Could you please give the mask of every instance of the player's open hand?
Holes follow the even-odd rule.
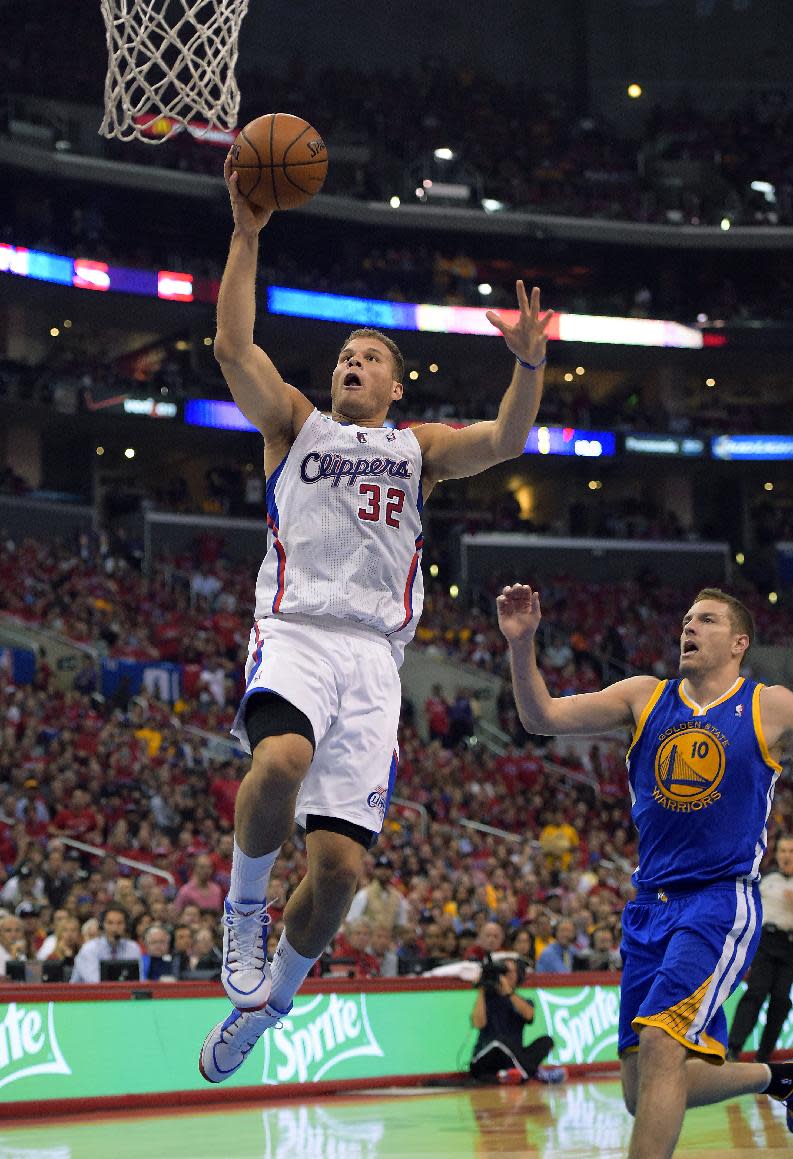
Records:
[[[226,157],[224,165],[224,178],[228,187],[235,228],[241,232],[258,234],[270,219],[273,211],[256,206],[240,193],[238,187],[238,174],[232,169],[231,150]]]
[[[553,309],[540,313],[540,289],[533,286],[529,300],[523,280],[517,280],[516,287],[519,310],[518,320],[514,325],[510,324],[495,311],[487,311],[486,317],[502,334],[511,352],[523,361],[535,366],[544,360],[546,347],[548,326],[554,314]]]
[[[531,640],[537,631],[541,617],[539,593],[533,590],[529,585],[517,584],[504,587],[496,602],[499,627],[509,643]]]

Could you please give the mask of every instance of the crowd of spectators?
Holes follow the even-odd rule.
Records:
[[[121,956],[139,958],[149,977],[208,977],[218,972],[219,906],[229,881],[233,801],[246,762],[236,757],[213,761],[173,723],[162,724],[167,711],[140,697],[130,711],[96,706],[85,696],[16,688],[6,682],[0,690],[2,790],[0,833],[0,959],[56,960],[73,967],[82,946],[114,933],[138,944],[139,952],[125,943]],[[544,749],[530,741],[495,758],[480,745],[422,740],[410,725],[402,728],[399,793],[426,810],[430,829],[423,835],[410,808],[393,808],[345,925],[316,971],[361,976],[421,973],[507,949],[523,955],[539,972],[618,968],[619,913],[631,894],[630,873],[636,852],[619,745],[598,742],[582,756],[551,741]],[[278,937],[283,906],[305,870],[305,846],[297,835],[283,849],[272,887],[272,938]],[[77,980],[99,980],[89,967],[104,956],[99,942],[78,960]],[[788,825],[793,807],[789,788],[778,790],[773,826]],[[171,874],[174,882],[130,868],[121,857]],[[67,843],[70,838],[104,849],[100,855],[81,853]],[[466,827],[470,820],[504,830],[503,837]],[[164,742],[156,754],[150,752],[151,733],[161,733]],[[121,919],[110,912],[121,905]]]
[[[637,671],[662,676],[676,670],[682,609],[680,588],[651,581],[617,580],[607,584],[559,576],[540,584],[544,620],[550,627],[537,640],[545,677],[554,696],[592,690],[611,678]],[[461,661],[497,675],[508,676],[508,662],[492,611],[494,597],[502,585],[502,577],[494,577],[487,590],[481,591],[478,603],[462,612],[459,601],[438,586],[429,590],[414,646],[423,647],[432,654]],[[793,619],[789,610],[771,604],[757,593],[745,592],[741,594],[755,618],[759,642],[787,646],[793,645]]]
[[[242,567],[223,558],[223,538],[206,532],[180,554],[158,556],[144,573],[139,548],[122,533],[81,533],[74,545],[27,539],[18,544],[7,535],[0,538],[0,613],[62,635],[102,656],[151,663],[179,663],[182,689],[173,709],[180,721],[210,730],[229,727],[243,683],[242,663],[250,633],[251,593],[258,559]],[[644,578],[598,583],[558,576],[541,584],[545,624],[538,646],[553,694],[591,690],[609,679],[635,670],[661,675],[675,668],[681,609],[679,587],[662,584],[649,570]],[[497,675],[508,676],[505,652],[494,614],[494,598],[506,578],[495,574],[469,607],[463,606],[440,581],[427,580],[424,610],[413,646]],[[787,606],[770,604],[766,596],[750,590],[741,593],[755,618],[760,643],[790,646],[793,641],[793,618]],[[77,691],[87,694],[101,692],[91,658],[74,676]],[[36,680],[45,688],[52,674],[46,656],[40,656]],[[130,699],[122,679],[113,694],[123,708]]]
[[[138,942],[142,959],[171,957],[174,977],[216,965],[221,901],[229,883],[233,800],[247,762],[236,755],[214,760],[176,723],[171,710],[141,695],[126,711],[75,692],[15,687],[5,680],[0,691],[2,798],[0,802],[0,957],[55,959],[72,966],[84,943],[114,933]],[[618,938],[619,913],[630,890],[628,877],[632,848],[624,783],[616,785],[613,799],[594,787],[593,779],[564,781],[565,760],[584,779],[584,762],[563,752],[543,753],[530,743],[496,758],[450,734],[427,743],[408,724],[402,728],[400,794],[426,809],[430,830],[423,835],[410,808],[393,809],[344,928],[320,969],[360,975],[416,973],[460,959],[480,959],[485,951],[513,948],[534,963],[553,938],[553,924],[563,914],[574,920],[578,968],[583,968],[605,937],[590,938],[596,928],[610,931],[607,948],[612,955]],[[275,938],[283,905],[305,870],[305,844],[298,836],[284,847],[272,888]],[[98,980],[85,963],[101,954],[98,944],[79,961],[78,980]],[[468,819],[505,829],[502,839],[463,826]],[[102,849],[101,855],[77,851],[68,838]],[[172,875],[172,883],[142,868],[147,865]],[[124,907],[124,920],[109,915],[113,905]],[[546,773],[549,758],[562,773]],[[136,861],[143,871],[132,870],[123,857]],[[121,957],[138,957],[125,945]]]
[[[218,971],[219,911],[229,880],[235,796],[248,760],[219,734],[227,729],[239,692],[250,577],[216,559],[168,561],[145,578],[107,537],[84,537],[73,550],[27,542],[0,546],[1,611],[120,657],[179,660],[184,678],[179,700],[168,704],[148,688],[103,697],[90,661],[75,672],[72,689],[64,689],[42,652],[32,685],[15,685],[7,665],[0,669],[0,963],[13,958],[56,960],[76,968],[76,978],[93,979],[114,938],[126,937],[149,977],[207,977]],[[423,972],[507,949],[523,954],[539,971],[618,967],[619,914],[631,892],[630,875],[636,852],[621,742],[606,738],[585,744],[526,736],[516,719],[506,680],[497,706],[508,744],[496,755],[479,738],[479,705],[461,670],[461,686],[451,698],[434,687],[420,715],[406,688],[400,744],[399,806],[393,806],[345,925],[316,970],[367,975]],[[591,689],[633,667],[658,673],[672,671],[680,613],[679,590],[634,582],[592,585],[564,578],[543,586],[544,613],[556,630],[541,641],[541,666],[554,695]],[[490,608],[467,608],[431,589],[416,646],[504,675],[504,649]],[[272,887],[273,938],[278,936],[283,906],[305,870],[305,844],[297,834],[284,848]],[[790,615],[756,602],[754,608],[762,641],[791,642]],[[793,824],[793,794],[783,781],[777,792],[772,821],[775,829]],[[90,854],[68,842],[79,841],[100,851]]]

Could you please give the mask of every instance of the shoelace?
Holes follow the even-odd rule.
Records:
[[[230,945],[228,955],[228,964],[230,972],[245,968],[263,969],[266,959],[266,953],[261,931],[270,925],[270,917],[264,906],[257,913],[243,916],[233,911],[224,917],[224,921],[230,932]]]
[[[228,1045],[232,1045],[239,1048],[243,1055],[252,1049],[265,1029],[252,1025],[246,1029],[242,1024],[245,1019],[241,1018],[223,1031],[221,1037]]]

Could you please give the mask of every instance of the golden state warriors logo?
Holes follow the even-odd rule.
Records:
[[[721,741],[710,731],[694,727],[678,731],[661,739],[655,755],[655,775],[656,785],[653,792],[654,799],[666,808],[681,812],[700,810],[720,799],[717,789],[723,777],[726,765],[725,751]]]

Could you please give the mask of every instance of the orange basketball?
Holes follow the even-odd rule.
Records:
[[[257,206],[272,210],[291,209],[308,201],[322,188],[328,169],[327,148],[319,133],[304,119],[285,113],[270,113],[257,118],[247,124],[237,135],[231,150],[232,167],[238,174],[238,188],[243,195]]]

